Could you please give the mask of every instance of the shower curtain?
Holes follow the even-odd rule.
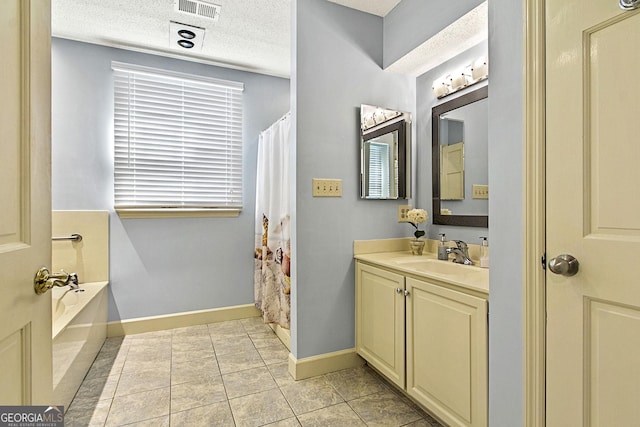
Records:
[[[290,171],[289,164],[290,130],[291,126],[290,113],[288,113],[259,136],[258,152],[256,194],[254,294],[256,307],[262,311],[265,322],[278,324],[284,328],[290,329],[290,292],[291,288],[290,271],[291,254],[290,247]]]

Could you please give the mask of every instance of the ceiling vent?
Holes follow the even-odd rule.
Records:
[[[218,21],[220,14],[221,6],[201,0],[174,0],[175,11],[197,16],[203,18],[210,19],[214,21]]]
[[[170,47],[174,49],[188,49],[194,51],[201,51],[202,49],[205,32],[204,28],[189,25],[173,21],[170,21]]]

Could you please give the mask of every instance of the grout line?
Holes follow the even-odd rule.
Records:
[[[277,390],[284,399],[292,413],[294,418],[300,423],[299,416],[312,413],[344,403],[350,408],[365,425],[368,425],[352,405],[352,402],[358,399],[378,394],[391,392],[395,397],[400,399],[406,404],[399,394],[395,392],[394,388],[389,386],[388,382],[374,371],[366,371],[370,375],[383,385],[385,390],[375,393],[369,393],[350,400],[346,400],[333,383],[329,379],[326,373],[315,378],[322,378],[343,401],[302,414],[296,414],[291,404],[283,392],[283,387],[300,382],[289,383],[281,385],[278,382],[273,372],[270,368],[287,362],[286,360],[282,362],[267,364],[265,360],[249,334],[249,328],[253,325],[240,323],[246,334],[240,336],[247,336],[252,344],[252,350],[258,353],[263,364],[262,366],[243,369],[225,374],[223,374],[220,367],[220,363],[214,342],[214,335],[211,334],[212,330],[207,327],[208,336],[210,341],[224,392],[228,409],[231,413],[234,424],[239,423],[230,405],[230,400],[227,390],[227,386],[224,380],[224,376],[258,368],[266,368],[272,381],[275,383],[276,387],[272,389],[259,391],[234,398],[235,399],[266,391],[272,391]],[[175,338],[174,331],[177,329],[171,329],[170,340],[169,338],[170,348],[170,362],[169,385],[169,420],[175,414],[199,408],[206,405],[202,405],[174,413],[172,409],[171,396],[172,398],[172,379],[174,375],[173,359],[174,351],[173,347]],[[126,353],[124,357],[123,368],[118,375],[118,382],[116,385],[116,392],[126,363],[129,356],[129,351],[137,340],[130,341],[125,344],[123,340],[119,345],[119,349],[126,346]],[[422,410],[407,404],[410,409],[418,413],[421,419],[425,421],[430,425],[430,421],[425,417]],[[237,338],[238,335],[226,335],[221,337],[223,342],[231,341]],[[115,391],[114,396],[110,399],[109,408],[105,421],[105,425],[109,417],[115,397]],[[96,358],[103,352],[104,344]],[[194,334],[193,337],[200,337],[200,334]],[[251,332],[257,334],[257,331],[253,330]],[[204,339],[204,333],[201,337]],[[73,404],[73,399],[71,405]]]

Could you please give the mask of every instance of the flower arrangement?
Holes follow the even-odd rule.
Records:
[[[416,240],[425,235],[425,231],[419,229],[418,225],[427,221],[428,217],[428,213],[423,209],[412,209],[407,212],[407,216],[410,224],[413,225],[416,230],[414,233]]]

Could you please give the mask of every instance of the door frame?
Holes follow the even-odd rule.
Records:
[[[545,211],[545,115],[546,109],[545,92],[546,88],[545,15],[545,0],[524,0],[524,86],[525,101],[524,110],[524,214],[523,305],[523,384],[524,404],[523,425],[528,426],[545,426],[545,415],[546,384],[545,371],[546,353],[546,312],[545,271],[540,267],[545,251],[546,216]]]

